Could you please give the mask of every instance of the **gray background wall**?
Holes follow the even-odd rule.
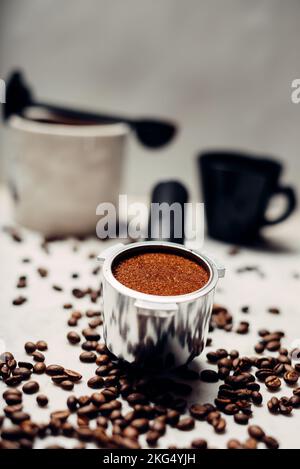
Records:
[[[123,188],[130,193],[143,194],[156,180],[170,177],[182,178],[196,194],[195,154],[201,150],[212,147],[233,147],[280,156],[287,164],[285,179],[300,186],[300,105],[291,104],[291,80],[300,76],[300,2],[296,0],[205,0],[157,0],[0,0],[0,77],[4,78],[13,67],[22,66],[41,97],[51,100],[109,110],[126,112],[133,115],[148,114],[174,117],[181,123],[182,129],[175,144],[157,153],[149,153],[131,140]]]

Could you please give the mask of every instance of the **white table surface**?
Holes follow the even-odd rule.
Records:
[[[74,308],[83,311],[97,307],[85,299],[74,299],[70,293],[73,287],[98,287],[99,277],[91,274],[97,260],[88,258],[90,253],[98,253],[108,243],[93,239],[82,242],[70,240],[50,244],[50,256],[39,248],[41,240],[38,234],[24,230],[24,242],[16,243],[1,229],[0,236],[1,266],[0,271],[0,338],[3,348],[13,353],[18,360],[25,360],[29,358],[24,351],[24,343],[28,340],[35,341],[41,339],[48,341],[49,349],[46,353],[46,364],[57,363],[82,373],[84,379],[69,393],[54,385],[46,375],[37,376],[41,392],[47,394],[50,400],[47,408],[42,409],[37,406],[34,396],[24,395],[24,409],[30,413],[36,422],[45,422],[51,410],[64,409],[68,394],[84,395],[92,393],[85,380],[93,375],[95,364],[84,364],[79,361],[80,346],[70,346],[65,337],[69,329],[66,323],[71,311],[62,308],[64,303],[72,302]],[[267,230],[268,249],[242,249],[237,255],[229,256],[229,246],[210,240],[205,241],[205,250],[212,252],[227,267],[226,277],[220,281],[214,302],[226,306],[233,315],[235,326],[241,320],[250,321],[250,333],[242,336],[236,333],[217,330],[210,334],[214,343],[193,364],[194,369],[212,367],[206,362],[205,353],[216,348],[238,349],[242,355],[254,355],[254,346],[258,339],[257,331],[261,328],[267,328],[272,331],[283,329],[287,336],[282,340],[283,346],[292,347],[293,341],[300,340],[300,278],[295,277],[295,273],[300,274],[300,217],[298,212],[286,222]],[[162,449],[174,444],[180,447],[187,447],[194,438],[205,438],[212,448],[225,448],[228,440],[233,437],[245,442],[247,435],[247,427],[235,424],[232,416],[226,416],[227,430],[223,435],[217,435],[211,426],[204,422],[197,422],[194,430],[185,432],[169,428],[160,441]],[[261,425],[267,434],[277,438],[281,448],[300,448],[300,410],[294,410],[292,416],[273,416],[266,408],[253,406],[254,413],[250,423]],[[189,402],[213,402],[219,385],[200,382],[192,382],[193,392],[189,398]],[[0,221],[2,226],[10,223],[11,215],[6,190],[0,189]],[[62,437],[50,437],[44,440],[37,440],[35,447],[42,448],[51,444],[60,444],[66,447],[73,447],[78,442]],[[283,384],[279,392],[271,393],[261,386],[265,403],[273,395],[279,396],[292,395],[292,389]],[[236,273],[237,268],[257,264],[266,276],[262,278],[255,272]],[[16,289],[17,278],[23,274],[28,276],[28,288]],[[12,306],[12,299],[21,294],[29,299],[23,306]],[[37,267],[45,267],[50,270],[48,278],[41,278],[37,272]],[[4,404],[2,393],[7,387],[0,381],[0,414]],[[267,309],[272,306],[280,307],[280,315],[270,314]],[[79,331],[86,327],[88,319],[84,317],[75,330]],[[53,291],[52,284],[64,285],[64,292]],[[242,313],[240,308],[249,304],[250,310],[248,314]],[[70,278],[73,271],[81,274],[79,279]],[[32,261],[27,264],[20,262],[26,256]],[[78,247],[77,251],[72,250],[74,246]]]

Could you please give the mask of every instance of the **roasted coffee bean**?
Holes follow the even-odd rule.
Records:
[[[254,439],[259,441],[261,440],[265,437],[265,433],[262,429],[262,428],[256,425],[252,425],[248,427],[248,432],[250,437],[254,438]]]
[[[159,418],[157,418],[153,420],[151,424],[151,430],[153,430],[157,432],[161,435],[164,435],[166,431],[166,429],[165,418],[164,421],[160,421]]]
[[[99,344],[95,341],[86,341],[81,344],[81,348],[86,351],[92,351],[97,350],[97,344]]]
[[[290,415],[293,409],[294,408],[290,405],[286,405],[280,402],[279,405],[279,410],[282,415]]]
[[[39,384],[35,381],[29,381],[23,385],[22,389],[25,394],[33,394],[37,392],[38,392],[39,388]]]
[[[195,425],[195,420],[191,417],[184,417],[176,424],[176,428],[179,430],[184,431],[188,431],[193,429]]]
[[[145,395],[144,395],[140,393],[133,393],[128,395],[126,400],[130,405],[141,404],[147,404],[148,400]]]
[[[87,339],[86,340],[92,341],[96,341],[100,340],[100,334],[94,331],[95,330],[91,328],[87,328],[82,331],[83,336]]]
[[[261,342],[259,342],[255,345],[254,349],[255,347],[255,352],[259,354],[263,353],[265,349],[265,344]]]
[[[61,388],[68,391],[72,390],[74,387],[74,383],[71,381],[69,380],[65,380],[60,383]]]
[[[56,376],[64,374],[64,367],[61,367],[63,366],[52,364],[54,365],[48,365],[46,368],[46,374],[50,375],[51,376]]]
[[[116,409],[120,409],[122,405],[121,402],[120,402],[116,400],[110,400],[112,401],[102,404],[99,408],[101,414],[105,416],[111,414],[112,411]]]
[[[77,412],[77,415],[81,417],[87,417],[88,419],[92,419],[97,417],[98,413],[98,407],[97,407],[93,404],[89,404],[79,408]]]
[[[202,439],[198,438],[200,439],[194,439],[191,443],[191,448],[196,449],[207,449],[208,445],[206,440]]]
[[[63,375],[57,375],[51,376],[51,380],[56,384],[61,384],[63,381],[68,380],[68,376],[65,374],[61,374]]]
[[[14,377],[15,376],[20,376],[22,380],[28,380],[30,377],[32,373],[28,368],[20,368],[18,367],[14,369],[12,373]]]
[[[257,391],[253,391],[251,395],[251,398],[254,404],[259,405],[262,403],[263,399],[263,397],[261,393]]]
[[[89,387],[94,389],[98,389],[104,386],[104,381],[102,377],[98,376],[93,376],[95,377],[90,378],[87,383]]]
[[[76,327],[78,325],[78,321],[75,317],[71,316],[68,320],[67,325],[68,323],[68,326],[72,327]]]
[[[80,342],[81,340],[79,334],[75,333],[77,332],[72,331],[67,334],[67,338],[69,342],[69,343],[74,344],[76,344]]]
[[[98,343],[96,349],[97,353],[102,354],[108,354],[108,350],[105,344],[103,343]]]
[[[225,419],[221,418],[216,421],[213,422],[213,427],[216,433],[220,434],[224,432],[226,428],[226,423]]]
[[[83,352],[82,352],[79,357],[81,362],[88,363],[92,363],[96,361],[96,354],[94,352],[90,352],[87,351]]]
[[[274,414],[278,412],[279,408],[279,399],[276,398],[278,397],[271,397],[273,398],[269,400],[267,404],[269,411]]]
[[[268,449],[277,449],[279,448],[279,444],[277,440],[275,438],[268,436],[264,436],[263,439],[263,441]]]
[[[40,407],[44,407],[48,405],[49,400],[47,396],[43,394],[39,394],[36,398],[36,400],[38,404]]]
[[[41,267],[37,269],[38,272],[41,277],[43,278],[47,277],[48,273],[47,269]]]
[[[273,376],[274,376],[274,373],[272,369],[259,369],[255,374],[255,375],[259,381],[265,381],[268,377]]]
[[[105,354],[101,354],[103,355],[99,355],[96,360],[96,364],[99,366],[104,365],[106,365],[111,362],[111,360],[109,356]]]
[[[227,448],[233,450],[239,449],[243,449],[243,446],[238,440],[234,439],[230,439],[227,444]]]
[[[228,415],[233,415],[237,413],[238,413],[239,409],[236,404],[232,403],[231,403],[229,404],[228,404],[224,407],[223,412]]]
[[[69,396],[67,400],[67,405],[68,409],[72,412],[76,411],[79,405],[78,399],[74,396]]]
[[[289,399],[289,404],[294,408],[299,408],[300,406],[300,396],[295,395],[293,396]]]
[[[205,382],[212,383],[214,383],[218,381],[219,379],[218,375],[214,370],[206,369],[207,370],[203,370],[200,374],[200,379]]]
[[[80,299],[84,297],[86,293],[82,290],[77,288],[74,288],[72,291],[73,296],[76,298]]]
[[[236,331],[239,334],[247,334],[249,330],[249,323],[245,321],[241,321]]]
[[[280,314],[280,310],[276,307],[270,307],[269,309],[268,307],[268,312],[270,312],[272,314],[276,314],[276,315]]]
[[[281,384],[281,379],[274,375],[270,375],[272,376],[268,376],[265,380],[265,384],[268,389],[272,391],[275,391],[280,388]]]
[[[59,285],[52,285],[53,290],[58,291],[56,292],[61,292],[63,291],[63,287],[62,287]]]
[[[20,423],[30,419],[30,415],[29,414],[22,411],[16,411],[18,412],[13,412],[9,417],[12,423],[16,424],[20,424]]]
[[[27,285],[27,281],[26,276],[20,276],[17,283],[16,287],[19,288],[25,288]]]
[[[37,341],[36,344],[37,350],[42,351],[44,351],[48,349],[48,345],[45,341],[41,340]]]
[[[146,441],[150,447],[152,447],[156,446],[159,439],[161,435],[157,432],[153,430],[149,430],[146,435]],[[124,432],[125,434],[125,431]]]
[[[12,301],[12,304],[16,306],[19,306],[24,304],[27,300],[27,298],[23,296],[19,295],[21,296],[19,296]]]
[[[97,427],[101,427],[105,429],[108,427],[108,419],[103,416],[101,416],[96,419],[96,423]]]
[[[257,441],[253,438],[248,438],[245,442],[243,446],[244,449],[248,449],[253,450],[257,449]]]
[[[76,433],[79,440],[84,441],[91,441],[93,438],[93,432],[89,427],[85,427],[84,426],[77,428]]]
[[[242,412],[239,412],[234,415],[234,420],[237,424],[246,425],[248,424],[249,420],[249,416],[248,416]]]
[[[11,392],[12,393],[8,393],[5,398],[6,404],[11,405],[17,405],[22,403],[22,395],[15,394]],[[9,391],[13,391],[13,388],[12,390]]]
[[[285,382],[289,385],[295,385],[297,382],[299,378],[299,376],[297,372],[295,371],[286,371],[283,377]]]
[[[99,406],[105,403],[106,402],[105,395],[104,397],[103,393],[93,393],[91,397],[92,404],[93,403],[95,406]]]
[[[18,405],[13,405],[5,406],[3,409],[4,412],[6,416],[10,417],[15,411],[16,412],[22,411],[23,407],[22,404],[16,404]]]
[[[279,350],[281,345],[280,346],[280,341],[274,340],[267,342],[266,347],[267,350],[270,351],[275,351]]]
[[[88,323],[89,327],[93,329],[101,325],[102,325],[103,322],[101,318],[96,318],[92,320]]]
[[[33,359],[37,362],[43,362],[45,361],[45,357],[41,352],[37,351],[33,352],[32,355]]]
[[[144,433],[148,430],[149,424],[148,420],[144,418],[139,418],[141,419],[136,419],[132,420],[131,425],[134,428],[140,433]]]
[[[73,306],[72,303],[67,303],[63,304],[63,309],[72,309]]]
[[[22,361],[18,361],[18,367],[22,368],[26,368],[30,370],[34,369],[33,368],[33,364],[29,362]]]
[[[67,369],[65,367],[64,372],[64,373],[68,378],[68,379],[74,382],[77,382],[81,380],[82,379],[82,375],[79,373],[73,370]]]
[[[225,367],[220,367],[218,371],[218,375],[219,379],[224,380],[228,375],[229,377],[230,372],[230,369]]]
[[[28,354],[31,354],[36,351],[36,344],[32,342],[26,342],[24,346],[25,350]]]
[[[209,352],[206,354],[207,360],[211,363],[217,363],[217,362],[219,359],[218,354],[215,352]]]

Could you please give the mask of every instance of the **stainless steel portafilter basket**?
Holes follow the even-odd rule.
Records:
[[[195,250],[189,249],[179,244],[157,241],[151,242],[147,241],[128,245],[118,244],[105,250],[98,258],[103,263],[101,277],[103,297],[104,337],[107,346],[111,353],[121,360],[142,365],[150,368],[177,367],[189,362],[201,353],[205,345],[216,286],[219,278],[224,276],[225,272],[224,267],[217,266],[216,262]],[[191,293],[175,296],[161,296],[145,294],[131,289],[123,285],[114,277],[112,269],[122,258],[144,252],[154,252],[162,249],[168,252],[185,256],[202,264],[209,271],[209,280],[204,287]]]

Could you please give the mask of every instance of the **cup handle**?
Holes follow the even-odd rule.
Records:
[[[295,190],[291,187],[278,187],[274,192],[272,195],[273,196],[278,194],[282,194],[287,200],[287,207],[284,213],[280,215],[276,218],[272,220],[268,220],[265,216],[262,225],[264,226],[273,225],[277,224],[283,221],[289,217],[291,213],[295,210],[297,203]]]

